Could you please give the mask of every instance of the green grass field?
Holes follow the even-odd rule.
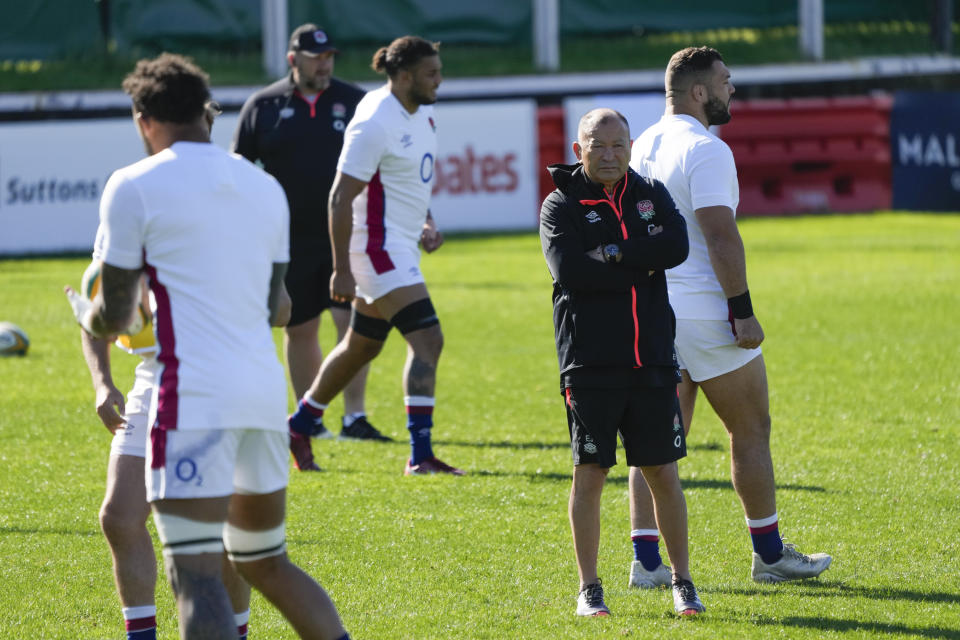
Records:
[[[604,497],[600,567],[613,617],[579,620],[574,614],[577,579],[566,512],[571,467],[553,343],[549,279],[535,234],[455,238],[422,262],[447,338],[440,369],[435,435],[439,455],[470,472],[466,478],[402,478],[407,445],[323,441],[317,448],[325,474],[292,475],[289,493],[288,539],[290,555],[329,589],[354,639],[649,638],[960,638],[960,447],[960,362],[960,215],[880,214],[742,220],[754,305],[765,329],[781,531],[804,550],[831,552],[835,562],[823,579],[781,586],[758,585],[749,580],[750,545],[741,510],[729,480],[729,457],[723,427],[701,401],[681,469],[689,510],[692,570],[708,612],[697,620],[675,619],[668,591],[632,592],[625,587],[631,558],[625,465],[614,467]],[[0,317],[26,328],[33,342],[29,357],[0,359],[0,638],[123,638],[122,622],[97,517],[110,438],[94,414],[92,391],[61,285],[79,282],[86,258],[0,260]],[[405,349],[394,334],[370,375],[368,407],[373,422],[399,439],[406,438],[399,376]],[[252,608],[250,640],[295,637],[277,613],[256,596]],[[157,601],[161,638],[177,638],[171,590],[161,581]],[[113,350],[118,385],[129,388],[135,359]],[[335,423],[341,414],[336,403],[327,413]]]

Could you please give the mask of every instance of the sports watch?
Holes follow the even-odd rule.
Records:
[[[614,244],[603,245],[602,252],[604,261],[608,263],[619,263],[622,258],[622,254],[619,245]]]

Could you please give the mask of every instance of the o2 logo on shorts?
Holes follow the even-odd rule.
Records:
[[[430,182],[434,174],[434,159],[431,153],[425,153],[422,159],[420,169],[420,176],[423,182],[426,183]]]
[[[175,474],[178,480],[185,483],[192,483],[202,487],[202,476],[198,472],[198,468],[196,462],[190,458],[182,458],[176,463],[175,470]]]

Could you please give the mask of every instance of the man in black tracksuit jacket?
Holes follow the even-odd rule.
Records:
[[[287,197],[290,213],[290,261],[285,283],[293,304],[290,321],[285,330],[285,352],[295,397],[300,398],[307,391],[321,365],[322,353],[318,340],[321,313],[329,308],[340,339],[346,333],[351,317],[351,305],[334,302],[330,297],[332,258],[327,207],[346,128],[366,91],[333,76],[336,49],[329,34],[315,24],[307,23],[295,29],[291,35],[287,57],[291,69],[288,75],[253,94],[243,105],[231,149],[253,162],[259,161],[264,169],[279,181]],[[389,440],[367,421],[364,408],[367,365],[344,390],[344,419],[341,437],[360,439]],[[295,459],[298,468],[316,469],[316,464],[302,454]],[[315,437],[330,437],[330,431],[319,427]],[[298,440],[291,441],[297,451]]]
[[[640,467],[654,494],[657,517],[674,573],[649,577],[660,584],[673,583],[675,610],[686,616],[704,610],[690,580],[687,551],[686,509],[675,462],[685,455],[685,442],[676,394],[677,370],[673,347],[675,321],[668,299],[664,270],[684,262],[688,252],[686,225],[663,184],[640,176],[628,167],[630,156],[629,128],[624,117],[616,111],[598,108],[582,117],[574,150],[581,162],[575,165],[552,165],[549,170],[557,187],[543,202],[540,219],[541,244],[553,281],[555,335],[573,457],[574,469],[569,511],[580,578],[578,615],[607,615],[597,570],[601,492],[608,469],[616,463],[615,451],[618,432],[624,446],[628,465]]]

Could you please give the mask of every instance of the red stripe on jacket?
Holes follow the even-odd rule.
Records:
[[[616,185],[612,198],[604,188],[605,199],[593,200],[588,199],[580,200],[580,204],[590,206],[594,206],[602,203],[606,203],[612,208],[620,223],[622,235],[624,240],[628,239],[628,232],[623,218],[622,207],[622,200],[627,187],[627,177],[623,178],[623,187],[620,192],[617,202],[613,202],[616,195]],[[634,341],[633,345],[635,362],[637,367],[642,367],[643,365],[639,355],[639,321],[636,308],[637,302],[637,295],[636,286],[631,286],[632,317],[634,326]]]

